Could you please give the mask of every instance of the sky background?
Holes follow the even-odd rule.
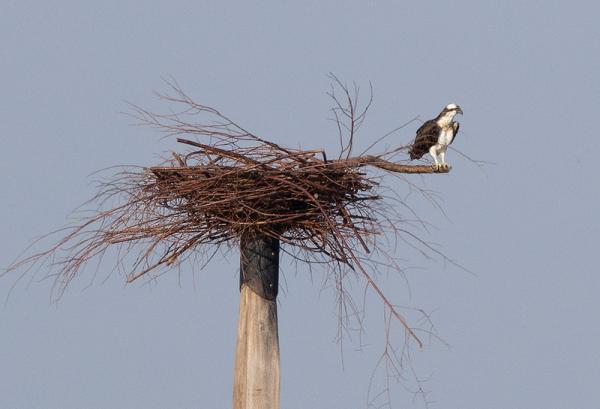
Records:
[[[455,147],[470,157],[494,163],[481,168],[452,151],[446,157],[454,167],[449,175],[414,176],[411,181],[440,195],[446,216],[415,194],[407,201],[436,227],[422,236],[475,273],[470,274],[438,260],[427,260],[404,248],[396,255],[405,258],[410,292],[402,279],[393,275],[380,282],[396,303],[429,311],[439,334],[450,346],[434,341],[413,352],[414,369],[423,380],[432,409],[599,408],[600,354],[598,239],[600,231],[599,137],[597,127],[600,104],[600,7],[593,1],[454,1],[450,2],[334,1],[279,2],[175,1],[163,2],[105,1],[100,2],[3,0],[0,6],[0,137],[1,143],[0,266],[7,267],[32,239],[64,225],[70,212],[95,193],[88,175],[99,169],[122,164],[153,165],[164,152],[182,147],[149,129],[132,126],[125,100],[163,113],[169,110],[151,92],[167,90],[162,78],[172,76],[195,100],[218,108],[257,134],[287,146],[337,152],[336,129],[328,119],[328,72],[374,89],[374,105],[357,143],[363,147],[413,117],[433,118],[447,102],[460,103],[464,113]],[[147,409],[230,408],[238,300],[236,251],[227,260],[217,260],[204,270],[163,276],[155,283],[125,285],[125,277],[115,274],[88,287],[92,275],[84,272],[58,304],[50,302],[51,280],[20,283],[0,310],[0,407],[15,409],[143,408]],[[370,378],[383,347],[382,304],[372,293],[366,299],[365,337],[346,340],[342,363],[333,290],[322,287],[322,277],[281,260],[284,285],[279,300],[283,408],[367,408]],[[393,408],[423,407],[423,400],[404,390],[409,385],[392,384]],[[391,147],[411,141],[417,122],[386,140]],[[0,278],[0,295],[4,300],[16,276]],[[401,192],[406,185],[391,179],[391,186]],[[380,371],[372,391],[382,388]]]

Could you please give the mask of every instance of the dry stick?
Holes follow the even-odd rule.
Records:
[[[360,262],[356,257],[353,252],[350,252],[350,256],[355,262],[358,267],[370,286],[375,290],[380,297],[384,303],[390,310],[390,311],[395,317],[402,325],[405,329],[413,338],[422,349],[423,343],[406,321],[396,310],[392,303],[390,302],[379,287],[374,281],[370,275],[365,271]]]
[[[241,154],[231,151],[224,150],[216,147],[204,144],[199,143],[194,141],[186,140],[181,138],[177,138],[177,141],[181,143],[186,144],[193,146],[198,147],[206,151],[211,151],[218,154],[222,156],[229,157],[235,160],[256,165],[260,164],[259,162],[249,158]]]
[[[355,166],[353,167],[371,166],[397,173],[416,174],[439,173],[448,173],[451,168],[443,169],[437,169],[431,165],[413,165],[394,163],[373,155],[368,155],[364,156],[354,157],[348,159],[336,160],[328,162],[329,166],[345,168]]]

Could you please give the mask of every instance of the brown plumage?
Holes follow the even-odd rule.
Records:
[[[430,147],[438,143],[438,139],[441,132],[441,127],[436,123],[436,119],[426,121],[417,131],[415,140],[409,152],[411,160],[420,159],[424,154],[428,153]]]

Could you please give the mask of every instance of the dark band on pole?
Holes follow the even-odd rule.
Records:
[[[240,247],[240,289],[245,284],[256,293],[263,298],[270,300],[275,300],[278,293],[279,263],[279,240],[271,237],[259,234],[253,235],[247,235],[242,236]]]

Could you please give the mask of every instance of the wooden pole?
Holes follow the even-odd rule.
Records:
[[[240,248],[240,305],[236,352],[233,397],[233,409],[279,409],[279,352],[276,297],[278,290],[279,258],[279,240],[262,235],[250,236],[242,237]]]

